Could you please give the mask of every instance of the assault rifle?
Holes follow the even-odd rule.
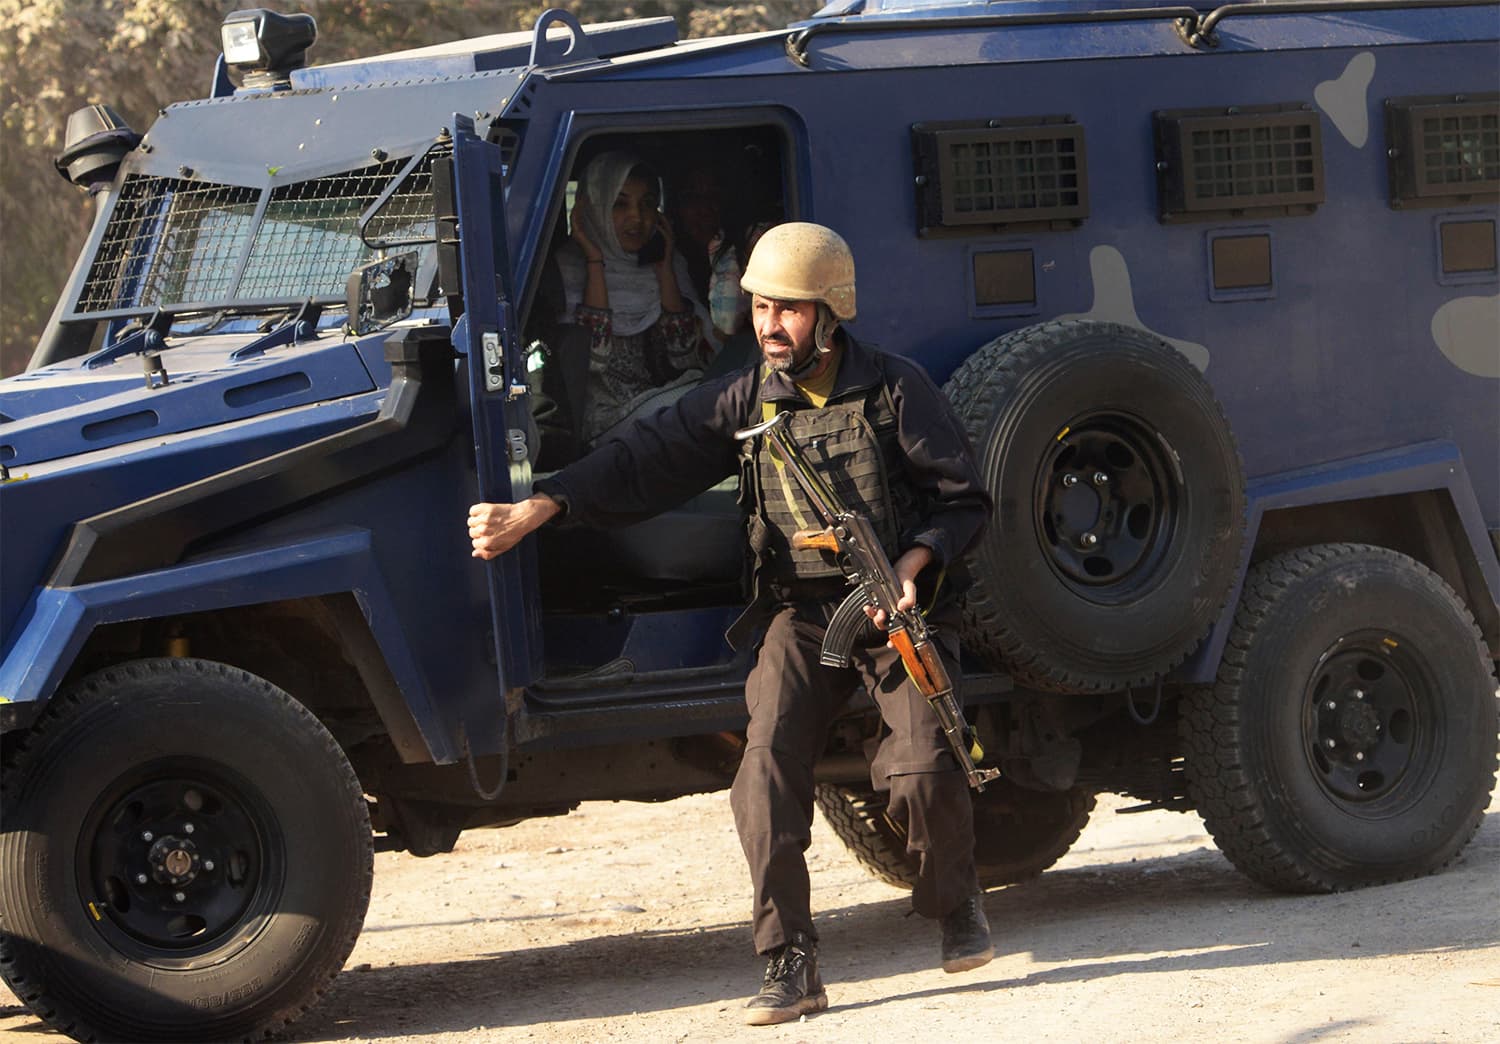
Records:
[[[735,432],[737,441],[764,436],[800,485],[827,528],[795,532],[792,538],[794,548],[819,548],[840,556],[841,564],[855,588],[834,613],[827,628],[819,659],[826,666],[848,667],[853,641],[867,618],[866,607],[885,611],[889,643],[897,650],[910,677],[932,707],[969,785],[979,792],[1001,772],[975,766],[985,756],[954,695],[952,681],[930,637],[921,609],[897,610],[903,589],[869,519],[847,508],[820,474],[813,469],[786,427],[792,413],[784,411],[767,422]]]

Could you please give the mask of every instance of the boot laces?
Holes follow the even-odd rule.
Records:
[[[775,952],[769,960],[764,980],[765,986],[795,978],[806,964],[808,959],[807,953],[795,944],[788,943]]]

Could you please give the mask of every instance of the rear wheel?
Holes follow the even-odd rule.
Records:
[[[1455,593],[1425,566],[1387,548],[1333,543],[1301,549],[1261,563],[1249,575],[1216,685],[1195,691],[1183,720],[1188,783],[1196,804],[1220,848],[1244,873],[1273,888],[1296,892],[1324,892],[1429,874],[1447,864],[1474,835],[1488,803],[1496,766],[1497,717],[1494,675],[1474,621]]]
[[[373,855],[366,803],[358,781],[336,742],[311,713],[280,689],[242,671],[204,660],[143,660],[101,671],[54,699],[0,779],[5,815],[0,846],[0,972],[16,995],[49,1024],[80,1039],[209,1040],[257,1036],[281,1027],[305,1010],[337,973],[353,946],[368,904]]]
[[[1063,792],[1041,792],[1026,790],[1001,779],[987,784],[984,792],[973,794],[977,868],[981,887],[987,888],[1020,882],[1035,877],[1060,859],[1078,838],[1094,806],[1094,794],[1078,788]],[[907,855],[904,835],[886,813],[886,796],[867,787],[820,784],[816,792],[817,804],[827,822],[857,861],[879,880],[908,890],[914,886],[918,869],[916,861]]]

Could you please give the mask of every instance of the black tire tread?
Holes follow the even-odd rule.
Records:
[[[815,793],[817,806],[832,830],[859,864],[878,880],[894,887],[910,890],[914,887],[915,877],[904,850],[896,848],[887,833],[879,828],[875,817],[884,817],[885,801],[878,796],[850,787],[843,787],[831,784],[818,784]]]
[[[961,598],[964,641],[990,661],[1007,669],[1017,682],[1039,690],[1070,693],[1100,693],[1143,685],[1179,666],[1193,651],[1191,645],[1162,660],[1159,669],[1123,679],[1100,678],[1059,663],[1044,650],[1030,648],[1014,628],[1007,626],[1000,604],[1006,593],[975,582]],[[1054,320],[1012,332],[980,348],[967,358],[943,386],[972,442],[988,429],[1003,401],[993,390],[1010,387],[1077,332],[1078,320]],[[1227,589],[1211,613],[1206,614],[1205,632],[1228,603],[1231,590]],[[1138,332],[1120,324],[1091,321],[1092,326],[1103,331]],[[1215,398],[1214,405],[1220,422],[1228,431],[1228,419]],[[1236,544],[1243,539],[1245,520],[1239,519]],[[1185,368],[1193,367],[1174,352],[1173,357]]]
[[[310,710],[283,690],[260,677],[222,663],[190,659],[131,661],[100,670],[54,696],[16,746],[14,756],[0,771],[0,807],[13,797],[32,762],[45,754],[47,737],[106,696],[121,680],[147,681],[167,670],[194,670],[206,678],[226,680],[258,689],[264,698],[274,701],[321,742],[331,761],[356,791],[361,786],[340,745]],[[81,1013],[69,1010],[50,995],[43,983],[31,977],[22,965],[22,957],[0,919],[0,976],[26,1007],[50,1027],[78,1041],[109,1039]],[[277,1036],[318,1002],[337,977],[360,932],[361,924],[354,924],[332,952],[339,957],[314,975],[313,987],[297,1003],[278,1012],[236,1039],[255,1042]],[[0,877],[0,918],[6,908],[15,908],[21,897],[4,877]],[[17,843],[10,832],[0,831],[0,866],[6,862],[4,848]],[[369,904],[370,881],[364,880],[361,904]]]
[[[910,891],[915,885],[916,868],[901,845],[896,826],[885,816],[886,798],[866,788],[819,783],[816,789],[816,803],[831,828],[857,862],[879,881]],[[1095,796],[1090,792],[1075,789],[1068,793],[1068,821],[1045,848],[1026,854],[1023,859],[1000,866],[987,866],[980,860],[978,875],[981,888],[993,888],[1034,879],[1064,856],[1081,834],[1095,805]]]
[[[1445,592],[1466,619],[1478,656],[1489,658],[1478,627],[1464,603],[1442,578],[1418,561],[1384,547],[1350,543],[1330,543],[1299,548],[1259,563],[1248,574],[1215,684],[1196,688],[1187,700],[1181,727],[1187,754],[1185,769],[1191,795],[1217,845],[1240,871],[1272,889],[1295,893],[1326,893],[1348,889],[1348,884],[1314,872],[1279,844],[1267,827],[1265,812],[1259,805],[1250,772],[1230,753],[1236,747],[1241,728],[1239,692],[1254,636],[1300,579],[1350,555],[1374,555],[1413,569]],[[1453,862],[1451,858],[1441,865],[1368,883],[1380,884],[1426,876]],[[1483,810],[1464,829],[1464,840],[1455,851],[1454,858],[1482,824]]]

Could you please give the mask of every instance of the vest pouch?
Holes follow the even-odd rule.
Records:
[[[844,506],[864,514],[870,520],[888,556],[893,554],[897,541],[897,528],[884,455],[875,429],[865,417],[863,402],[830,404],[824,408],[793,411],[788,433],[797,440],[810,464],[824,477]],[[796,531],[825,528],[796,479],[770,450],[762,445],[756,452],[756,473],[767,531],[767,550],[762,559],[782,582],[817,580],[843,576],[843,571],[834,554],[813,549],[793,550],[790,538]]]

